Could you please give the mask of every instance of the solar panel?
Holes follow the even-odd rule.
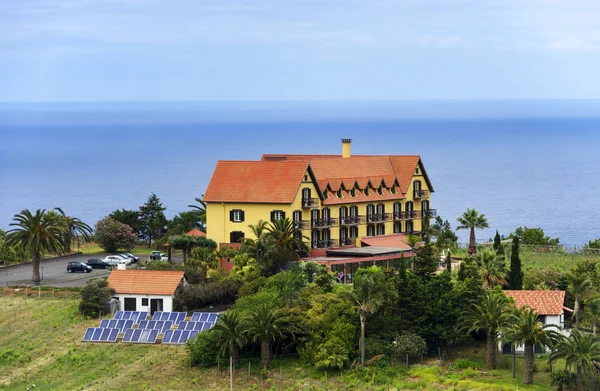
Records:
[[[213,323],[216,322],[217,316],[216,314],[212,313],[210,314],[208,314],[208,321]]]
[[[164,325],[161,331],[163,333],[172,328],[173,324],[173,322],[171,321],[166,321],[165,320]]]
[[[120,321],[112,319],[108,323],[107,329],[108,328],[109,328],[113,329],[118,328],[118,322]]]
[[[117,328],[119,328],[122,332],[125,328],[125,322],[127,321],[123,320],[118,320],[117,323]]]
[[[129,318],[135,322],[133,323],[137,325],[140,314],[140,312],[139,311],[133,311],[131,317]]]
[[[149,321],[145,320],[144,320],[139,323],[138,328],[143,329],[149,328],[148,327],[148,325]]]
[[[88,342],[92,340],[92,336],[95,330],[95,328],[87,328],[87,329],[84,335],[83,340],[84,341]]]
[[[122,318],[123,313],[124,312],[119,310],[119,311],[116,312],[114,316],[114,319],[119,320]]]
[[[173,333],[171,340],[171,343],[173,343],[177,344],[181,336],[182,331],[180,330],[175,330]]]
[[[131,338],[131,342],[136,343],[138,343],[142,332],[146,330],[138,329],[133,329],[133,333]]]
[[[121,330],[113,328],[112,330],[111,328],[110,334],[108,338],[107,342],[116,342],[117,340],[117,338]]]
[[[161,320],[165,320],[170,320],[175,322],[175,321],[177,318],[177,313],[173,312],[168,312],[170,313],[164,313],[168,315],[167,316],[166,319],[165,318],[164,314]]]
[[[194,330],[197,331],[201,331],[204,324],[204,322],[197,321],[199,322],[195,322],[194,326]]]
[[[181,330],[185,330],[186,326],[188,322],[184,321],[180,323],[177,326],[177,328]]]
[[[178,342],[180,344],[184,344],[187,340],[189,337],[190,331],[182,331],[181,335]]]
[[[139,312],[139,316],[137,320],[138,324],[141,321],[146,320],[147,316],[148,316],[148,312]]]
[[[208,315],[210,314],[206,313],[201,313],[200,321],[205,322],[208,320]]]
[[[149,321],[148,324],[147,329],[154,329],[156,326],[157,321],[151,320],[153,321]]]
[[[173,330],[166,330],[163,337],[162,342],[166,344],[167,344],[171,343],[171,339],[173,334]]]
[[[148,337],[147,343],[153,344],[156,343],[156,342],[159,332],[158,330],[151,330],[150,334]]]
[[[152,328],[160,331],[164,328],[165,321],[156,321],[155,327]]]
[[[201,313],[196,312],[192,314],[191,321],[194,322],[198,322],[200,319]]]
[[[191,331],[189,336],[188,340],[194,340],[196,337],[198,333],[198,331],[194,330],[195,331]]]
[[[110,335],[111,329],[105,329],[107,328],[103,329],[100,339],[100,341],[105,342],[107,342]]]
[[[107,319],[102,319],[99,327],[102,328],[107,328],[109,323],[109,320]]]
[[[133,321],[131,320],[126,320],[124,324],[123,329],[129,329],[133,327]]]
[[[177,324],[183,321],[185,321],[186,317],[187,317],[187,313],[185,312],[180,312],[178,313],[177,314],[177,318],[175,322]]]
[[[161,315],[162,317],[163,312],[161,312],[157,311],[156,313],[155,311],[152,317],[152,320],[161,320]]]
[[[132,339],[134,330],[132,329],[127,329],[123,338],[123,342],[132,342]]]
[[[197,322],[188,322],[187,325],[186,330],[191,331],[195,329]]]
[[[212,323],[208,322],[205,322],[202,327],[202,331],[204,331],[210,329],[212,327]]]
[[[91,341],[96,341],[94,342],[100,341],[100,338],[104,329],[100,328],[95,328],[92,336]]]

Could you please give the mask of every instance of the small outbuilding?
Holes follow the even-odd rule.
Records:
[[[119,300],[121,309],[127,311],[148,311],[151,315],[156,311],[173,312],[173,298],[178,288],[186,284],[183,271],[147,270],[112,270],[108,278],[109,287],[115,290],[114,298]]]

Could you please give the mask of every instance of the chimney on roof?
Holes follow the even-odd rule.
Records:
[[[341,139],[342,143],[342,157],[345,158],[350,158],[351,154],[351,143],[352,139]]]

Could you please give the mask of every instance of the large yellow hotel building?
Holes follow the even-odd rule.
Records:
[[[249,225],[254,225],[260,220],[270,221],[289,217],[302,231],[302,236],[311,239],[308,244],[311,249],[327,249],[348,246],[360,246],[363,238],[389,235],[419,233],[423,216],[436,217],[436,210],[430,208],[430,195],[434,191],[421,160],[419,156],[351,155],[351,139],[342,139],[342,155],[308,155],[266,154],[258,161],[219,161],[203,198],[206,203],[207,223],[207,237],[219,243],[239,243],[242,238],[253,237]]]

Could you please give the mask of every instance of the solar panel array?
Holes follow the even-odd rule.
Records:
[[[112,329],[108,328],[88,328],[85,333],[83,341],[90,342],[116,342],[120,330],[115,328]]]
[[[152,320],[157,321],[171,321],[176,325],[183,321],[184,321],[187,316],[187,312],[155,312],[153,315]]]
[[[123,338],[123,342],[140,343],[155,344],[159,333],[159,330],[142,329],[127,329]]]
[[[114,319],[103,319],[98,328],[88,328],[82,341],[89,342],[116,342],[119,335],[124,333],[122,341],[126,343],[136,343],[155,344],[159,335],[163,335],[162,343],[179,345],[197,337],[197,333],[210,329],[218,319],[218,315],[213,313],[203,313],[199,312],[193,313],[190,321],[186,321],[187,313],[183,312],[155,312],[151,320],[147,320],[148,313],[136,311],[116,311]]]

